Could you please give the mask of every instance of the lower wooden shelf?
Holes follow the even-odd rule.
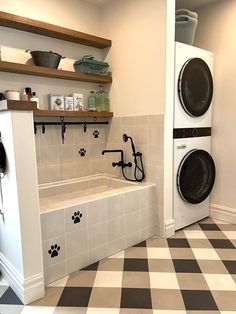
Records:
[[[113,112],[88,112],[82,111],[84,112],[76,111],[65,111],[47,110],[35,110],[34,109],[33,114],[35,117],[80,117],[99,118],[112,118],[113,116]]]

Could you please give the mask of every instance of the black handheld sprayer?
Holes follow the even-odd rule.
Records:
[[[129,139],[131,142],[131,146],[133,154],[132,154],[134,158],[134,178],[136,179],[131,179],[127,178],[124,172],[124,169],[122,169],[122,173],[125,179],[129,181],[132,181],[141,182],[145,177],[144,169],[142,159],[142,153],[136,151],[134,143],[132,137],[128,136],[127,134],[123,134],[123,141],[127,143]]]

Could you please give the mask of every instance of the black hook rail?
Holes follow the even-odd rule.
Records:
[[[86,132],[87,126],[88,125],[108,125],[109,123],[108,121],[100,122],[66,122],[64,121],[63,123],[65,128],[66,125],[84,125],[84,132]],[[46,125],[62,125],[62,122],[34,122],[34,126],[35,134],[37,133],[37,126],[42,126],[42,133],[45,133],[45,129]]]

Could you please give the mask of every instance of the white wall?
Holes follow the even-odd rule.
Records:
[[[127,116],[157,114],[163,114],[165,106],[165,75],[166,33],[166,1],[162,0],[118,0],[114,0],[102,8],[102,16],[103,36],[112,39],[112,47],[106,58],[112,64],[113,81],[110,92],[110,97],[113,110],[116,116]]]
[[[235,0],[223,0],[199,10],[199,21],[196,34],[196,39],[195,44],[200,47],[214,52],[215,56],[214,63],[214,89],[213,112],[213,119],[212,124],[213,128],[212,141],[212,152],[216,165],[216,180],[214,189],[211,195],[211,202],[216,210],[229,210],[236,214],[236,199],[235,195],[236,185],[236,162],[235,164],[236,148],[234,137],[236,133],[236,125],[235,121],[236,113],[236,95],[235,91],[236,81],[236,69],[235,65],[236,47],[236,26],[235,22],[236,10],[236,4]]]

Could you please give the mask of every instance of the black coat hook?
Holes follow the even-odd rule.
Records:
[[[42,133],[45,134],[45,130],[46,128],[44,122],[42,125]]]
[[[85,121],[84,126],[84,133],[85,133],[87,129],[87,125]]]

